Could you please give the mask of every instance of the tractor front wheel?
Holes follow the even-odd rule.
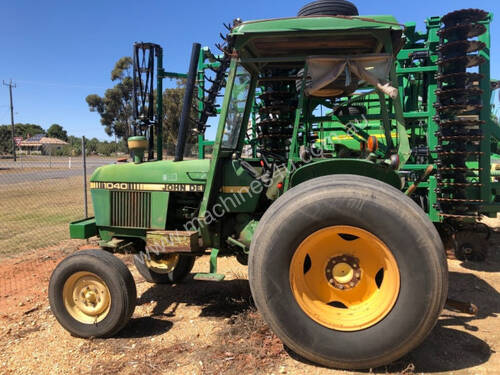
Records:
[[[447,294],[447,265],[442,243],[438,233],[423,211],[409,198],[389,185],[370,178],[350,175],[337,175],[317,178],[301,184],[284,194],[266,212],[260,222],[252,241],[249,258],[249,279],[253,297],[260,312],[277,335],[290,348],[307,359],[330,367],[347,368],[369,368],[384,365],[399,358],[420,344],[434,326],[444,305]]]
[[[133,313],[136,303],[136,289],[133,277],[123,262],[111,254],[101,250],[84,250],[69,256],[59,263],[51,277],[49,285],[49,300],[51,309],[56,318],[63,327],[73,335],[81,337],[109,337],[116,333],[124,327]]]
[[[138,271],[144,278],[147,282],[159,284],[170,284],[179,282],[187,276],[193,268],[196,257],[178,254],[162,254],[158,255],[141,252],[141,253],[134,255],[134,263]]]

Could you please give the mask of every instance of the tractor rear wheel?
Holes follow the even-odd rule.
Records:
[[[195,261],[195,257],[191,256],[176,254],[162,254],[158,255],[142,252],[134,256],[134,263],[139,273],[143,276],[145,280],[151,283],[162,284],[171,284],[179,282],[187,276],[193,268]]]
[[[336,175],[317,178],[301,184],[284,194],[264,214],[254,235],[249,255],[249,279],[253,297],[258,308],[266,321],[287,346],[303,357],[326,366],[342,368],[369,368],[384,365],[399,358],[420,344],[433,328],[444,305],[447,294],[447,265],[442,243],[438,233],[423,211],[411,199],[389,185],[367,177],[348,175]]]
[[[133,277],[123,262],[111,254],[101,250],[84,250],[69,256],[60,262],[52,274],[49,285],[49,300],[51,309],[56,318],[63,327],[73,335],[81,337],[108,337],[116,333],[124,327],[133,313],[136,303],[136,289]]]

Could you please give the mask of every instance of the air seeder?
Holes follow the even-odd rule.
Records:
[[[473,66],[470,48],[452,47],[457,35],[474,36],[467,30],[488,27],[489,15],[483,12],[457,12],[436,20],[434,44],[418,47],[421,34],[403,27],[391,16],[359,16],[356,7],[345,0],[318,0],[301,8],[298,17],[245,22],[235,19],[218,56],[195,43],[188,74],[175,160],[162,160],[162,78],[180,76],[163,71],[161,47],[147,42],[134,45],[135,117],[134,136],[128,139],[134,162],[101,167],[91,176],[91,190],[95,217],[70,224],[71,238],[99,236],[101,249],[77,252],[61,262],[52,275],[49,292],[52,311],[63,326],[78,337],[111,336],[125,326],[134,309],[137,291],[129,269],[112,253],[135,253],[135,266],[149,283],[176,283],[189,274],[196,258],[210,251],[210,272],[195,275],[193,279],[219,281],[225,277],[217,272],[217,256],[232,255],[249,267],[249,280],[255,304],[270,326],[289,348],[312,361],[337,368],[367,368],[389,363],[416,347],[434,327],[447,298],[447,266],[440,225],[454,225],[459,216],[472,226],[478,213],[496,213],[493,192],[480,186],[487,177],[488,189],[494,189],[483,163],[489,162],[491,137],[495,135],[484,98],[491,92],[487,60],[482,63],[480,75],[468,75],[467,66]],[[197,131],[200,159],[183,160],[187,135]],[[204,135],[209,117],[220,115],[215,142],[206,141]],[[413,150],[428,138],[435,146],[421,159]],[[345,138],[337,146],[323,142],[326,135]],[[479,167],[469,163],[469,156],[478,155]],[[420,203],[420,196],[428,197],[427,206],[417,204],[411,197]],[[401,58],[412,44],[415,55]],[[210,158],[205,157],[206,146],[213,147]],[[219,110],[217,97],[223,91],[223,101]],[[485,199],[481,205],[472,205],[471,200]],[[193,95],[197,115],[192,119]],[[405,45],[402,33],[411,32]],[[353,140],[362,147],[348,147]]]

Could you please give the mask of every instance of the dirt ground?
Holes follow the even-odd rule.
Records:
[[[196,281],[189,277],[183,284],[168,286],[147,284],[131,265],[130,255],[122,257],[132,270],[138,288],[138,305],[132,319],[125,329],[115,338],[86,340],[72,337],[58,324],[50,311],[47,299],[47,288],[51,271],[64,256],[78,248],[94,247],[79,241],[67,241],[59,246],[0,260],[0,374],[259,374],[352,374],[352,372],[327,369],[310,364],[285,348],[269,329],[252,305],[245,267],[230,258],[220,260],[219,271],[226,273],[226,280],[220,283]],[[475,317],[445,309],[433,332],[420,347],[392,365],[360,373],[428,374],[500,374],[500,322],[497,317],[500,311],[500,234],[494,234],[491,240],[490,256],[485,263],[473,263],[450,260],[450,297],[472,302],[479,307],[479,312]],[[194,272],[208,270],[208,257],[197,260]]]

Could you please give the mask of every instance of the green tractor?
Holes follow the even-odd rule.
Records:
[[[392,362],[418,346],[432,330],[445,304],[448,290],[448,270],[442,238],[426,212],[405,193],[408,183],[402,170],[412,154],[396,67],[397,56],[403,45],[403,27],[391,16],[359,16],[355,5],[343,0],[318,0],[300,9],[298,17],[244,22],[238,19],[229,28],[220,56],[195,43],[187,75],[186,90],[174,160],[162,160],[162,79],[177,75],[163,71],[161,46],[145,42],[134,46],[134,70],[136,119],[129,142],[134,162],[104,166],[94,171],[90,185],[95,216],[70,224],[71,238],[99,237],[101,249],[79,251],[59,263],[50,280],[49,293],[51,309],[62,326],[77,337],[110,337],[123,328],[134,311],[137,291],[129,269],[112,253],[133,253],[138,272],[151,283],[178,283],[190,273],[196,258],[210,252],[210,271],[194,275],[195,280],[221,281],[225,276],[217,273],[217,256],[234,256],[249,267],[249,281],[255,305],[278,337],[292,350],[315,363],[338,368],[371,368]],[[365,138],[361,150],[332,152],[318,142],[325,122],[332,120],[332,113],[343,127],[343,136]],[[348,121],[361,115],[355,102],[367,102],[369,122],[378,124],[378,136],[367,134],[361,123]],[[192,131],[197,133],[200,159],[184,160],[186,141]],[[212,144],[203,138],[209,117],[219,114],[216,139]],[[216,97],[224,90],[224,99],[219,109]],[[205,158],[206,147],[212,147],[210,158]],[[331,114],[323,114],[321,107],[329,109]],[[193,105],[198,111],[193,120]],[[205,67],[213,70],[205,75]]]

